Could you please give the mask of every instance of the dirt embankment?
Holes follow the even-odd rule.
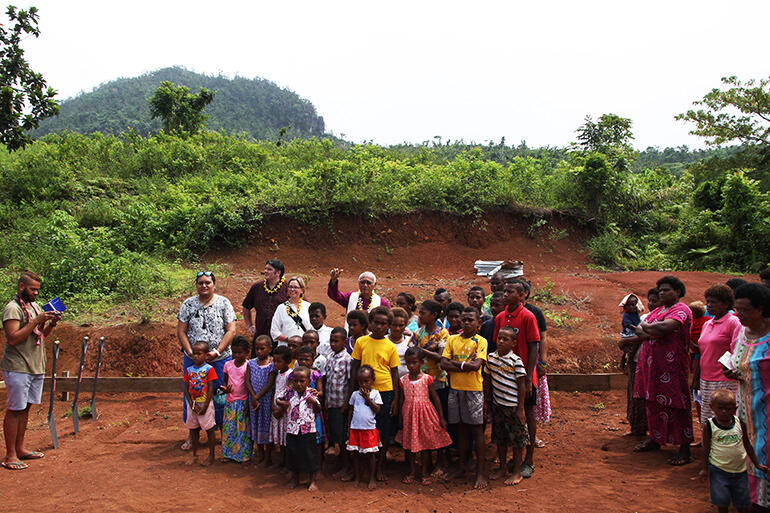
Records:
[[[462,218],[431,213],[375,219],[336,218],[330,223],[313,227],[282,218],[268,221],[247,245],[236,250],[216,250],[202,256],[200,264],[192,265],[189,295],[194,293],[192,269],[217,269],[217,292],[229,298],[240,315],[240,304],[251,284],[260,277],[265,260],[278,257],[286,264],[288,274],[302,274],[308,281],[307,299],[322,301],[328,306],[328,325],[342,325],[345,310],[325,296],[329,270],[334,267],[345,268],[340,287],[352,291],[359,273],[368,269],[378,276],[378,293],[393,300],[400,291],[412,292],[420,300],[428,299],[437,287],[447,288],[456,300],[464,301],[469,286],[480,285],[488,291],[488,280],[473,275],[474,260],[512,259],[525,261],[525,276],[533,281],[537,295],[536,303],[548,313],[549,366],[553,372],[592,372],[613,370],[619,355],[615,343],[620,324],[618,302],[628,291],[643,295],[664,272],[603,273],[590,270],[584,244],[587,232],[564,219],[526,212],[518,214],[492,213],[479,223]],[[86,368],[92,370],[96,360],[95,341],[100,335],[106,338],[103,370],[106,375],[159,376],[182,372],[174,316],[184,296],[158,301],[152,323],[140,324],[130,309],[112,314],[87,327],[63,323],[51,337],[61,339],[63,350],[60,369],[77,370],[80,337],[88,335],[91,339]],[[675,272],[688,286],[686,301],[702,299],[702,292],[711,284],[725,281],[729,276],[710,273]],[[241,319],[237,330],[246,332]]]

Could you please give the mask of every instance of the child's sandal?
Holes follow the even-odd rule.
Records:
[[[424,486],[428,486],[432,484],[433,484],[433,479],[430,477],[426,476],[421,479],[421,484]]]
[[[407,475],[403,477],[401,481],[404,484],[413,484],[415,481],[415,477],[411,475]]]

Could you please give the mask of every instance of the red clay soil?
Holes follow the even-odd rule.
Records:
[[[666,454],[630,454],[637,440],[620,437],[626,430],[624,393],[616,392],[579,394],[553,393],[554,419],[540,434],[549,444],[538,452],[535,477],[512,489],[495,482],[490,490],[477,492],[461,481],[427,487],[400,485],[401,464],[390,467],[390,484],[372,492],[323,478],[320,493],[286,492],[276,472],[245,470],[233,464],[218,463],[209,470],[182,466],[185,456],[177,447],[186,434],[180,416],[181,399],[173,395],[119,394],[99,398],[101,417],[97,423],[81,420],[81,433],[73,437],[71,419],[61,418],[68,405],[56,402],[61,446],[51,451],[44,407],[32,410],[27,446],[48,452],[26,472],[1,472],[4,511],[158,511],[267,509],[286,496],[292,498],[280,507],[292,510],[353,512],[363,510],[418,512],[471,511],[709,511],[706,483],[697,479],[696,464],[676,469],[665,464]],[[289,275],[299,273],[308,279],[307,299],[323,301],[329,310],[328,325],[342,325],[344,309],[325,297],[329,269],[343,267],[342,290],[353,290],[359,273],[368,269],[378,276],[378,292],[392,301],[399,291],[410,291],[420,300],[427,299],[439,285],[450,290],[455,299],[463,301],[470,285],[488,286],[487,280],[473,275],[473,261],[499,259],[524,260],[526,276],[534,282],[539,304],[549,315],[550,372],[611,372],[620,356],[615,344],[620,326],[619,300],[630,291],[642,296],[664,272],[605,273],[589,270],[582,231],[554,217],[531,238],[532,216],[492,213],[483,227],[451,216],[425,214],[382,219],[337,219],[330,225],[308,227],[283,219],[272,220],[242,249],[210,252],[192,267],[188,295],[194,294],[193,269],[216,268],[218,293],[228,296],[240,315],[240,302],[269,257],[284,260]],[[104,335],[106,343],[102,370],[104,375],[157,376],[181,374],[181,360],[175,333],[174,314],[184,296],[159,301],[153,322],[141,325],[129,311],[114,313],[95,325],[82,326],[62,323],[51,337],[61,339],[63,351],[59,368],[77,372],[80,337],[90,336],[86,375],[94,373],[96,339]],[[689,288],[685,301],[702,300],[703,291],[713,283],[723,282],[730,276],[708,273],[676,272]],[[238,332],[246,331],[241,320]]]
[[[697,476],[702,456],[701,448],[692,451],[698,462],[682,467],[671,467],[664,462],[674,449],[642,454],[631,453],[638,439],[621,436],[628,428],[624,421],[625,399],[621,391],[572,394],[564,392],[551,393],[554,411],[551,423],[541,428],[539,434],[548,444],[537,451],[535,476],[512,488],[494,480],[489,490],[473,491],[471,481],[460,480],[428,486],[400,484],[406,468],[401,450],[391,451],[394,461],[387,468],[389,481],[374,492],[324,476],[319,481],[320,492],[290,491],[284,487],[286,477],[273,470],[243,468],[237,464],[217,462],[208,469],[183,465],[189,456],[178,448],[187,434],[180,418],[180,397],[168,394],[115,394],[97,397],[100,420],[80,419],[80,434],[73,435],[72,418],[62,418],[70,403],[55,402],[60,446],[52,450],[46,418],[47,407],[32,409],[27,436],[27,447],[45,451],[45,459],[30,462],[30,469],[20,472],[0,471],[4,512],[61,512],[232,511],[264,511],[276,507],[289,511],[356,513],[362,511],[425,513],[442,512],[578,511],[627,512],[709,512],[707,483]],[[0,390],[0,401],[5,402],[4,391]],[[488,447],[490,461],[494,448]]]

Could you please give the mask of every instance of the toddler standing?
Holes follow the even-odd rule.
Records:
[[[218,377],[213,367],[206,362],[209,348],[207,341],[197,341],[192,346],[192,353],[191,357],[193,364],[186,369],[184,375],[187,416],[185,423],[189,430],[192,441],[192,458],[186,463],[189,465],[194,464],[197,459],[200,429],[205,429],[208,439],[209,457],[201,463],[204,467],[210,465],[214,462],[214,451],[216,435],[216,423],[214,409],[212,404],[213,390],[213,382],[217,381]]]
[[[246,382],[251,410],[250,421],[250,431],[252,439],[256,446],[258,455],[255,464],[263,463],[271,466],[272,445],[270,443],[271,406],[273,401],[273,389],[276,379],[276,371],[270,352],[272,341],[268,335],[260,335],[255,340],[254,349],[256,357],[248,362]]]
[[[747,455],[756,468],[767,474],[769,470],[767,466],[760,464],[748,436],[746,425],[735,415],[737,408],[735,395],[731,390],[717,389],[711,395],[711,408],[716,416],[703,423],[703,444],[709,480],[711,502],[718,507],[719,513],[727,513],[731,501],[740,512],[748,512],[751,505],[746,459]]]
[[[239,335],[234,338],[231,344],[232,355],[233,359],[228,361],[224,365],[224,389],[227,394],[222,431],[222,457],[242,463],[248,463],[252,457],[253,444],[249,429],[250,418],[248,404],[248,396],[246,384],[246,378],[248,366],[247,361],[250,351],[250,342],[244,337]]]
[[[380,439],[376,424],[376,417],[382,406],[382,399],[378,390],[372,388],[375,378],[374,369],[368,365],[363,365],[358,369],[357,378],[359,387],[358,391],[353,393],[349,400],[349,418],[350,426],[347,450],[359,453],[354,458],[354,476],[343,476],[343,481],[355,480],[357,482],[362,482],[362,461],[366,455],[369,465],[369,479],[368,488],[373,490],[376,486],[376,456],[380,446]]]
[[[319,466],[316,437],[316,416],[321,410],[321,405],[316,396],[317,392],[309,386],[311,370],[303,365],[297,365],[293,371],[290,385],[276,400],[278,414],[286,420],[286,464],[292,475],[290,483],[290,487],[296,487],[299,483],[299,473],[309,473],[308,491],[314,491],[318,490],[315,479]]]

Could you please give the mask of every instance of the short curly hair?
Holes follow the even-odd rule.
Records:
[[[733,309],[734,305],[734,297],[733,290],[728,286],[724,284],[715,284],[706,289],[704,296],[707,300],[710,298],[717,300],[728,305],[728,309]]]
[[[686,289],[684,283],[680,279],[676,277],[671,275],[667,275],[659,279],[656,284],[657,288],[660,289],[661,285],[666,284],[670,285],[673,289],[679,293],[680,299],[686,295]]]
[[[735,299],[748,299],[753,308],[763,308],[763,317],[770,317],[770,289],[758,283],[749,283],[742,285],[735,290]]]

